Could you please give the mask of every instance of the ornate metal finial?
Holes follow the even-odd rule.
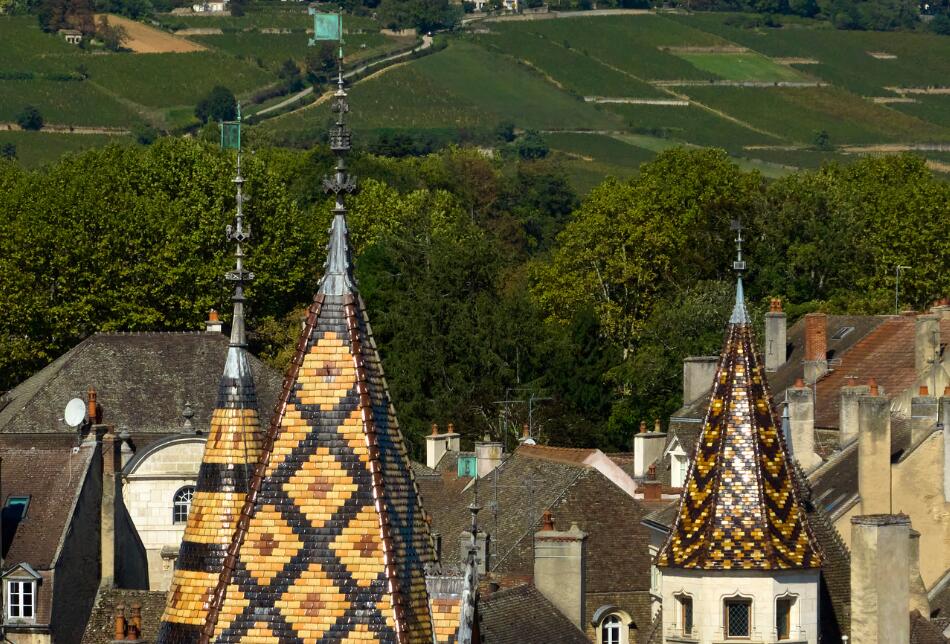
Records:
[[[737,257],[733,264],[733,268],[737,273],[736,298],[733,311],[730,319],[730,323],[735,324],[748,324],[750,320],[744,302],[744,292],[742,278],[742,273],[746,268],[746,263],[742,257],[742,224],[741,219],[736,219],[731,222],[731,229],[736,231],[736,239]]]
[[[243,291],[244,285],[254,279],[254,274],[245,269],[243,263],[244,257],[243,244],[251,239],[251,230],[249,225],[245,227],[244,221],[243,206],[248,200],[243,192],[244,179],[241,170],[240,128],[241,124],[240,105],[238,105],[237,122],[237,152],[236,175],[233,181],[236,187],[236,213],[234,226],[226,226],[226,239],[235,244],[235,253],[236,265],[235,270],[227,272],[225,276],[226,280],[234,283],[234,294],[232,298],[234,305],[230,341],[230,345],[242,347],[247,345],[244,316],[244,296]]]
[[[330,109],[336,114],[336,119],[329,131],[329,145],[336,158],[334,173],[323,180],[324,192],[335,196],[334,216],[329,233],[328,253],[324,276],[318,292],[329,295],[342,295],[355,289],[355,281],[352,275],[347,229],[345,220],[346,210],[344,197],[357,191],[356,177],[349,174],[346,164],[346,157],[351,148],[352,134],[346,120],[349,109],[343,71],[342,17],[337,15],[336,32],[339,38],[337,86]],[[327,28],[326,33],[333,31]],[[315,28],[315,33],[321,30]]]
[[[471,526],[472,542],[472,547],[474,548],[476,543],[478,531],[477,518],[478,513],[482,507],[478,503],[478,476],[475,476],[474,481],[474,495],[472,504],[470,504],[469,509],[472,516]]]

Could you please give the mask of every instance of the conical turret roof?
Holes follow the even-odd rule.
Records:
[[[254,276],[244,270],[241,244],[249,237],[242,223],[242,183],[239,161],[237,177],[238,211],[236,229],[228,228],[228,237],[236,242],[237,269],[229,273],[228,278],[235,283],[231,336],[223,373],[219,381],[217,399],[184,534],[157,640],[162,643],[197,642],[206,619],[209,600],[219,581],[219,576],[245,500],[251,474],[261,455],[261,437],[257,397],[246,349],[243,284]]]
[[[744,304],[741,278],[737,284],[737,296],[715,378],[709,407],[690,467],[678,513],[669,538],[658,556],[657,563],[661,566],[708,570],[748,569],[767,570],[817,568],[822,560],[796,492],[789,454],[770,403],[770,395],[760,359],[755,350],[752,329]]]
[[[346,172],[343,154],[349,146],[349,133],[341,119],[347,108],[341,82],[334,108],[341,115],[331,135],[331,146],[338,154],[336,173],[324,185],[337,195],[324,275],[307,315],[281,395],[265,437],[246,504],[209,609],[203,636],[219,642],[365,642],[431,643],[433,636],[424,569],[433,557],[429,531],[403,439],[396,420],[365,308],[352,275],[342,194],[353,191],[354,183]]]

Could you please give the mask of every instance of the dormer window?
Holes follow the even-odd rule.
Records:
[[[36,583],[32,580],[8,580],[7,585],[7,621],[12,622],[35,622],[36,588]]]
[[[176,491],[173,501],[173,523],[178,524],[187,523],[188,515],[195,491],[195,486],[186,486]]]

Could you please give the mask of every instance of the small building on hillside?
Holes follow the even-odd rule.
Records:
[[[81,32],[75,29],[59,29],[57,33],[69,44],[77,45],[81,44],[83,36]]]

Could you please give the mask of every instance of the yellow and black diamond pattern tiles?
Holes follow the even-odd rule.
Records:
[[[321,642],[325,641],[432,642],[432,628],[423,569],[431,557],[431,544],[404,446],[390,407],[377,356],[364,315],[355,298],[327,297],[323,304],[275,441],[233,575],[224,597],[215,632],[216,642]]]
[[[818,567],[820,557],[809,532],[805,515],[795,496],[785,448],[777,428],[759,363],[755,354],[749,324],[730,324],[729,333],[714,384],[710,405],[686,484],[682,501],[670,538],[658,557],[659,565],[703,569],[753,569],[757,570]]]
[[[218,580],[226,550],[233,537],[237,521],[246,496],[250,475],[260,456],[260,427],[255,390],[251,377],[233,378],[225,376],[220,379],[218,396],[187,522],[165,610],[159,630],[158,641],[167,644],[196,642],[207,615],[209,599]],[[230,351],[240,352],[236,359],[247,363],[242,348],[231,347]]]

